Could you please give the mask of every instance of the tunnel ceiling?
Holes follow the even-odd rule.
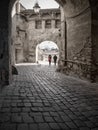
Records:
[[[65,16],[66,17],[70,17],[68,18],[72,17],[76,17],[74,16],[78,15],[84,11],[88,8],[89,8],[89,0],[54,0],[57,2],[64,8]]]

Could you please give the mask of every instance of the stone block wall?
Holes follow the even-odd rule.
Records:
[[[90,62],[89,64],[82,62],[77,62],[79,61],[75,62],[70,60],[71,61],[67,61],[67,66],[64,67],[62,71],[64,73],[71,76],[78,77],[82,79],[91,80],[91,66]]]
[[[64,59],[66,60],[62,60],[62,63],[64,67],[61,66],[61,71],[62,71],[67,74],[71,75],[75,75],[75,76],[87,79],[91,80],[91,69],[92,63],[91,65],[92,57],[92,51],[91,34],[91,12],[90,7],[87,1],[85,0],[82,2],[83,1],[73,1],[73,3],[67,2],[65,3],[68,3],[64,8],[66,12],[65,12],[66,30],[67,34],[65,42],[67,49],[65,49],[67,52],[67,58]],[[76,8],[75,8],[79,2],[81,2],[81,8],[79,5],[76,10]],[[68,9],[71,8],[71,10]],[[65,65],[66,62],[66,67]]]

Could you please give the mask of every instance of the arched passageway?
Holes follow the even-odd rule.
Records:
[[[72,0],[55,0],[60,4],[62,13],[61,36],[62,40],[61,45],[62,54],[61,55],[61,61],[68,64],[67,69],[69,74],[70,71],[74,74],[76,74],[81,77],[85,77],[91,80],[91,79],[97,81],[98,79],[98,69],[97,71],[98,62],[97,49],[98,51],[97,40],[97,33],[98,29],[97,20],[98,19],[97,12],[97,8],[98,4],[97,0],[92,1],[86,0],[78,0],[80,1]],[[1,33],[0,42],[0,80],[1,84],[8,84],[11,79],[11,43],[11,13],[13,5],[15,1],[16,0],[1,0],[0,9],[0,35]],[[2,14],[3,11],[3,16]]]
[[[42,42],[36,46],[36,62],[38,63],[47,64],[45,65],[49,64],[48,61],[48,56],[51,55],[51,61],[53,64],[54,60],[53,59],[55,58],[52,58],[56,55],[57,56],[57,60],[56,63],[58,63],[59,57],[59,49],[57,45],[55,45],[57,44],[51,41],[44,41]]]

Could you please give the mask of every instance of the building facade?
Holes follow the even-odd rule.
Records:
[[[16,13],[15,15],[15,19],[16,18],[13,23],[13,26],[15,26],[15,20],[16,20],[16,29],[14,29],[13,43],[15,52],[14,55],[14,63],[29,62],[36,62],[36,46],[42,42],[47,41],[51,41],[57,44],[58,48],[60,47],[61,39],[60,33],[61,21],[61,16],[60,9],[41,9],[39,13],[37,14],[33,11],[35,10],[26,10],[25,7],[23,11],[23,5],[20,5],[20,13]],[[22,11],[21,9],[22,6]],[[13,28],[12,29],[13,31]]]

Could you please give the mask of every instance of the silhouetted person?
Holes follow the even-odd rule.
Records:
[[[51,65],[51,61],[52,57],[51,55],[48,56],[49,66]]]
[[[54,60],[54,64],[56,65],[57,60],[57,56],[55,54],[53,58]]]

